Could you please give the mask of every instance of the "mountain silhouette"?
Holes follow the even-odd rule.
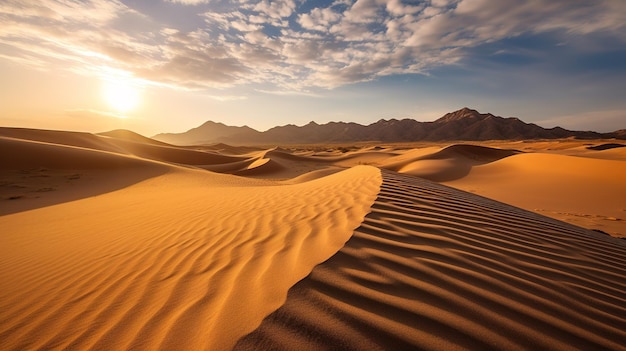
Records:
[[[154,139],[172,144],[185,145],[222,143],[235,144],[290,144],[360,142],[368,141],[389,142],[440,141],[465,141],[512,140],[574,138],[587,139],[612,138],[626,139],[626,133],[622,130],[611,133],[601,133],[590,131],[572,131],[557,127],[547,129],[532,123],[526,123],[515,117],[502,118],[488,113],[484,114],[466,107],[457,111],[451,112],[432,122],[422,122],[411,119],[382,119],[369,125],[363,125],[351,122],[330,122],[325,124],[309,123],[303,126],[289,125],[274,127],[262,133],[246,126],[235,127],[209,121],[184,133],[166,133],[155,135]]]

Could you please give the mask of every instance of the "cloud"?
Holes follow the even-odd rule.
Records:
[[[208,95],[206,96],[210,98],[217,101],[223,101],[221,102],[228,101],[234,101],[247,100],[248,98],[247,96],[233,95]]]
[[[409,5],[405,4],[400,0],[387,0],[385,6],[387,12],[394,16],[398,16],[411,15],[415,14],[423,10],[426,5]],[[432,6],[440,6],[435,4],[434,0]]]
[[[30,57],[34,66],[41,67],[40,61],[45,60],[51,65],[69,66],[103,64],[112,61],[123,64],[127,60],[136,60],[145,53],[156,49],[145,45],[134,45],[132,37],[121,31],[111,28],[112,22],[120,16],[126,14],[137,14],[120,2],[96,0],[78,2],[70,1],[37,1],[25,2],[8,0],[0,4],[0,20],[4,24],[0,32],[0,42],[10,48],[15,59],[23,61]]]
[[[414,34],[407,41],[408,45],[428,47],[455,46],[469,47],[527,33],[541,33],[555,31],[561,31],[572,34],[586,34],[599,31],[609,31],[624,38],[625,34],[619,34],[626,26],[626,3],[611,1],[586,2],[582,1],[542,1],[522,2],[514,0],[465,0],[458,3],[456,8],[446,10],[422,21],[416,21],[408,26]]]
[[[284,96],[304,96],[308,97],[319,98],[323,96],[309,91],[305,91],[283,90],[268,90],[258,89],[255,91],[262,93],[271,95]]]
[[[70,24],[74,23],[105,22],[116,17],[119,12],[128,8],[123,4],[116,0],[109,1],[97,0],[74,1],[62,0],[57,1],[35,0],[31,1],[11,0],[4,0],[0,5],[0,13],[3,17],[7,17],[28,19],[32,22],[40,22],[47,20],[58,23],[63,23]]]
[[[338,21],[341,17],[341,15],[330,8],[314,8],[311,12],[299,15],[298,21],[302,27],[308,30],[322,31],[323,32],[329,29],[330,25]]]
[[[595,34],[610,37],[620,44],[626,42],[626,2],[609,0],[588,1],[540,0],[521,2],[514,0],[433,0],[418,3],[400,0],[375,0],[337,1],[307,8],[305,12],[297,13],[304,4],[291,0],[241,0],[234,2],[214,2],[210,12],[204,7],[172,7],[172,18],[194,14],[201,22],[188,21],[184,24],[163,20],[168,14],[152,17],[134,10],[117,0],[88,0],[84,1],[56,0],[21,1],[5,0],[0,5],[0,58],[41,68],[52,67],[97,74],[104,66],[126,71],[146,80],[191,89],[221,88],[241,85],[270,84],[278,91],[306,91],[312,88],[330,88],[396,74],[426,74],[441,66],[462,64],[466,58],[479,52],[476,48],[518,36],[551,34],[556,44],[582,45],[573,38]],[[209,2],[204,0],[166,0],[182,4],[191,5]],[[131,26],[141,19],[143,26]]]
[[[272,1],[266,0],[262,0],[255,5],[253,9],[258,12],[266,15],[271,18],[278,19],[289,17],[294,11],[296,6],[295,1],[291,0],[278,0]]]
[[[166,2],[174,3],[178,4],[187,5],[194,5],[205,4],[210,2],[210,0],[163,0]]]

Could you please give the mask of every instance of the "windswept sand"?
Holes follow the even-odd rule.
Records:
[[[0,350],[226,350],[335,349],[350,350],[551,349],[626,350],[626,242],[588,229],[597,229],[619,237],[626,233],[626,148],[612,141],[578,141],[574,140],[441,145],[437,144],[279,147],[234,147],[223,144],[178,148],[124,130],[95,134],[0,127]],[[545,215],[582,226],[563,223]]]
[[[106,350],[145,349],[223,350],[231,348],[239,338],[252,330],[264,317],[282,304],[290,287],[309,273],[313,266],[329,258],[341,248],[369,210],[381,181],[380,172],[374,167],[358,167],[306,182],[284,184],[169,166],[163,175],[145,174],[145,179],[126,187],[78,200],[11,214],[0,217],[2,232],[0,251],[0,338],[3,350],[66,349],[97,349]],[[80,148],[49,145],[48,157],[59,157],[58,164],[75,161],[76,167],[93,174],[100,168],[118,167],[116,177],[135,177],[134,159]],[[12,150],[18,154],[39,143],[12,143]],[[102,157],[92,164],[76,157],[84,153]],[[147,169],[166,167],[143,160]]]
[[[626,259],[624,242],[497,202],[423,180],[383,171],[383,184],[371,212],[342,249],[329,260],[316,267],[309,276],[290,289],[286,303],[265,319],[259,328],[238,342],[236,350],[573,350],[626,350],[626,342]]]
[[[473,167],[466,176],[444,183],[460,189],[478,194],[587,228],[599,230],[617,236],[626,237],[626,161],[615,159],[605,159],[542,153],[524,153],[501,159],[494,162]]]

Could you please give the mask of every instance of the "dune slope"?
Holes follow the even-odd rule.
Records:
[[[598,229],[616,236],[626,236],[626,162],[623,161],[541,153],[527,153],[512,156],[491,163],[473,167],[466,177],[445,184],[464,190],[471,191],[484,196],[587,228]]]
[[[371,212],[344,247],[330,259],[314,268],[311,274],[290,289],[286,303],[264,320],[260,327],[237,343],[235,350],[459,350],[463,349],[486,350],[626,350],[626,281],[626,246],[622,241],[468,193],[417,178],[384,171],[381,190]]]
[[[299,184],[285,184],[173,167],[165,174],[147,179],[125,188],[97,196],[0,217],[0,338],[3,350],[125,350],[129,349],[154,350],[227,350],[284,302],[288,289],[310,272],[313,266],[331,257],[348,239],[368,211],[379,189],[381,178],[378,168],[362,166]]]
[[[166,173],[171,168],[169,165],[153,161],[105,151],[50,143],[0,137],[0,216],[7,214],[28,210],[98,195],[120,189],[149,178]]]
[[[399,157],[395,157],[387,160],[381,164],[382,168],[416,176],[426,179],[439,182],[448,181],[459,179],[469,174],[473,167],[493,162],[520,153],[516,150],[494,148],[476,145],[464,144],[455,144],[446,147],[436,152],[428,153],[429,148],[423,149],[417,149]]]

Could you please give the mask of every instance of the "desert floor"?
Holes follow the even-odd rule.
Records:
[[[0,127],[0,350],[321,350],[452,350],[457,349],[626,350],[626,239],[626,187],[626,142],[611,140],[494,141],[486,142],[332,145],[293,145],[278,147],[250,147],[222,145],[175,147],[124,130],[95,134]]]

